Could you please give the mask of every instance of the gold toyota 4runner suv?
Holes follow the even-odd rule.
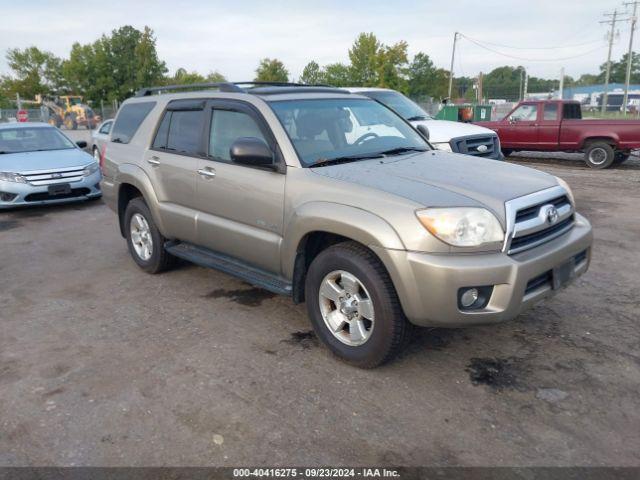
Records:
[[[318,336],[337,356],[360,367],[374,367],[390,359],[401,347],[410,325],[456,327],[507,321],[588,270],[592,237],[590,222],[576,212],[572,192],[562,179],[530,168],[432,149],[426,129],[417,130],[391,110],[371,98],[328,87],[248,82],[146,88],[122,104],[101,157],[103,197],[119,217],[120,230],[136,263],[149,274],[168,269],[176,257],[226,272],[254,285],[307,304],[308,314]]]

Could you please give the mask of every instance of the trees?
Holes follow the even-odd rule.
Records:
[[[407,70],[408,83],[407,92],[411,97],[423,97],[428,96],[440,99],[445,97],[448,92],[448,71],[436,67],[427,54],[419,51],[414,57]]]
[[[624,83],[626,78],[626,72],[628,57],[628,53],[624,53],[619,62],[611,61],[610,83]],[[630,83],[640,83],[640,53],[632,52],[631,74],[630,79]],[[606,63],[603,63],[600,67],[600,72],[597,78],[597,83],[602,83],[605,81],[606,73]]]
[[[311,61],[304,67],[303,72],[300,78],[300,83],[309,84],[309,85],[325,83],[325,73],[315,61]]]
[[[255,81],[276,82],[287,82],[288,80],[289,73],[282,62],[277,59],[263,58],[256,70],[256,76]]]
[[[324,67],[324,79],[327,84],[337,87],[346,87],[352,85],[351,75],[351,71],[350,67],[341,63],[333,63]]]
[[[78,43],[73,44],[69,59],[63,62],[63,74],[72,91],[84,94],[87,99],[96,102],[102,100],[111,101],[116,100],[121,101],[130,96],[141,87],[163,83],[166,70],[165,62],[158,59],[153,32],[148,26],[141,31],[129,26],[125,26],[111,32],[109,36],[105,35],[91,44],[82,45]]]
[[[64,83],[62,78],[61,59],[49,52],[43,51],[34,46],[22,49],[15,48],[7,50],[6,56],[7,62],[12,71],[13,75],[5,75],[0,78],[0,89],[1,95],[14,99],[17,92],[23,98],[33,99],[38,94],[48,95],[58,93]]]
[[[378,86],[397,90],[407,92],[406,65],[408,61],[407,53],[408,45],[406,41],[401,41],[391,46],[381,45],[378,51],[377,57],[376,82]]]
[[[376,86],[378,82],[378,71],[379,53],[381,44],[373,33],[360,33],[352,46],[349,50],[350,65],[352,81],[355,86],[363,86],[367,87]]]

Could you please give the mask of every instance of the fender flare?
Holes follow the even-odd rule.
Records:
[[[120,197],[124,185],[128,184],[133,186],[140,191],[152,215],[153,220],[160,231],[164,235],[165,230],[161,215],[158,207],[159,203],[151,182],[149,178],[142,168],[136,165],[128,163],[120,164],[114,180],[118,187],[116,195],[116,203],[119,213]],[[123,232],[122,218],[119,218],[121,231]]]
[[[313,201],[297,207],[285,227],[281,252],[282,264],[282,271],[286,279],[293,279],[296,255],[301,242],[306,235],[313,232],[324,232],[344,236],[367,246],[373,246],[391,249],[404,250],[406,249],[397,232],[386,220],[368,211],[355,207],[331,202]]]
[[[618,147],[619,143],[619,137],[614,133],[609,134],[605,136],[596,134],[588,133],[580,137],[580,148],[584,150],[586,148],[587,144],[593,141],[602,141],[610,143],[616,148]]]

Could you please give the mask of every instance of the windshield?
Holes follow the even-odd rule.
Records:
[[[292,142],[304,166],[350,157],[349,160],[377,157],[396,151],[429,150],[430,146],[417,132],[393,112],[376,102],[366,99],[342,98],[340,99],[317,99],[286,101],[274,101],[270,103]]]
[[[382,103],[396,112],[408,121],[427,120],[433,119],[420,106],[400,93],[393,91],[369,91],[361,93]]]
[[[22,128],[4,128],[0,129],[0,153],[18,153],[22,152],[56,150],[75,148],[75,144],[68,139],[56,129],[52,127],[26,127]]]

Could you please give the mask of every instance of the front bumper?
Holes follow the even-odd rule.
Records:
[[[394,283],[406,316],[413,324],[424,326],[455,327],[495,323],[510,320],[532,305],[555,292],[551,280],[545,281],[545,275],[557,267],[574,258],[576,262],[573,273],[573,279],[587,271],[591,255],[592,233],[590,223],[583,217],[577,214],[574,228],[564,235],[532,249],[511,256],[501,252],[482,254],[433,254],[384,249],[379,247],[372,247],[386,266]],[[476,310],[462,310],[458,304],[458,292],[462,287],[493,286],[493,290],[486,306]]]
[[[99,183],[101,179],[101,173],[98,171],[80,180],[69,184],[72,190],[70,194],[66,195],[49,195],[48,190],[48,186],[35,186],[28,183],[20,183],[4,181],[0,181],[0,209],[8,209],[18,207],[44,205],[65,203],[83,201],[93,198],[99,198],[102,194]]]

